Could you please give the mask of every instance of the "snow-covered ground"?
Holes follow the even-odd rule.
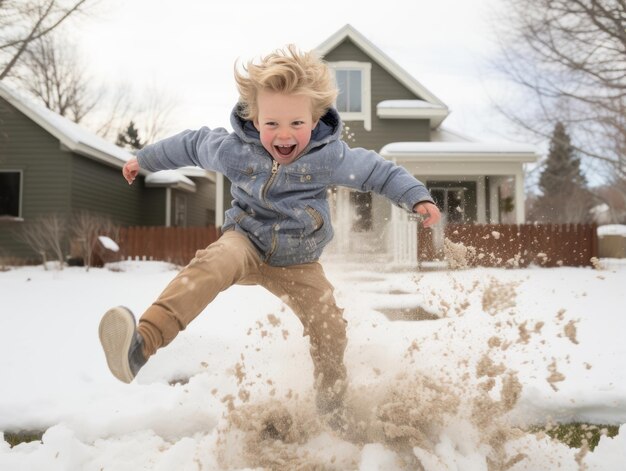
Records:
[[[349,344],[345,355],[350,378],[347,402],[348,425],[339,433],[323,424],[315,413],[308,342],[296,317],[277,299],[258,287],[234,287],[221,294],[170,346],[157,352],[131,385],[119,383],[108,372],[96,334],[100,316],[113,305],[123,304],[140,314],[174,275],[175,268],[160,262],[126,262],[99,269],[66,268],[62,271],[44,271],[42,267],[23,267],[0,273],[0,431],[46,430],[43,440],[11,447],[0,439],[0,470],[197,470],[294,469],[379,470],[420,469],[417,459],[426,470],[481,470],[494,469],[529,470],[623,470],[626,462],[626,425],[615,438],[604,437],[592,453],[570,448],[545,436],[522,432],[515,426],[541,423],[575,421],[603,424],[626,424],[626,316],[626,264],[604,259],[601,269],[581,268],[477,269],[449,272],[387,272],[377,267],[325,265],[349,324]],[[427,320],[390,320],[382,312],[398,319],[413,315]]]

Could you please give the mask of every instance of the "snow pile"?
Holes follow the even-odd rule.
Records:
[[[603,437],[595,450],[570,449],[540,433],[526,432],[532,424],[574,421],[617,425],[626,423],[626,375],[622,365],[626,352],[622,289],[626,280],[626,265],[615,264],[600,271],[589,268],[472,269],[423,273],[345,270],[329,263],[326,268],[349,326],[346,360],[350,381],[343,424],[333,427],[315,412],[311,363],[301,324],[283,303],[258,287],[236,286],[222,293],[171,345],[157,353],[129,386],[118,382],[108,373],[96,334],[101,315],[114,304],[124,304],[139,314],[177,272],[167,263],[133,261],[84,272],[78,268],[47,272],[40,267],[17,268],[0,274],[3,303],[0,316],[0,431],[45,430],[42,441],[12,447],[0,440],[0,469],[15,470],[172,470],[320,469],[325,470],[621,470],[626,460],[626,424],[616,438]],[[423,321],[391,321],[381,312],[429,312]]]

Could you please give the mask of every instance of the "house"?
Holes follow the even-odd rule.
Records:
[[[108,142],[78,125],[23,96],[0,82],[0,254],[29,259],[33,255],[30,249],[16,238],[16,233],[25,223],[43,215],[56,214],[68,217],[83,211],[108,217],[118,224],[125,226],[206,226],[215,224],[215,175],[196,168],[152,173],[143,171],[133,185],[129,186],[121,176],[121,168],[133,154]]]
[[[451,223],[524,223],[524,164],[535,162],[539,156],[534,147],[527,145],[481,143],[446,129],[442,125],[450,111],[444,103],[353,27],[347,24],[317,47],[317,51],[335,72],[339,91],[337,108],[346,128],[344,138],[350,146],[372,149],[407,169],[427,186],[441,209],[445,221]],[[379,196],[337,188],[332,195],[333,216],[336,232],[333,248],[337,254],[357,255],[368,251],[400,263],[416,264],[416,225],[406,213]]]

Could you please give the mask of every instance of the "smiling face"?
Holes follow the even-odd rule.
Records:
[[[263,146],[278,164],[288,164],[294,161],[305,149],[311,138],[311,134],[317,123],[312,117],[311,99],[303,95],[293,95],[261,90],[257,96],[258,116],[253,122],[260,135],[260,139]]]

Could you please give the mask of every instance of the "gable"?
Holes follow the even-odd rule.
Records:
[[[372,97],[375,104],[383,100],[400,99],[424,99],[424,97],[416,94],[379,64],[348,37],[347,37],[332,50],[324,56],[324,60],[329,63],[340,62],[365,62],[371,64],[371,79]]]
[[[400,66],[386,54],[358,31],[350,25],[347,24],[318,46],[316,50],[321,56],[325,58],[341,44],[348,39],[369,57],[372,61],[381,67],[403,84],[417,96],[427,102],[442,108],[447,108],[445,104],[410,74]]]

